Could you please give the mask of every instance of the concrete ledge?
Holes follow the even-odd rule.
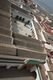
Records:
[[[37,45],[41,45],[41,42],[38,40],[28,37],[24,36],[19,34],[13,33],[13,37],[17,39],[17,38],[25,41],[30,42],[37,43]]]
[[[37,51],[38,52],[34,51],[27,50],[21,49],[17,49],[17,53],[19,57],[21,57],[32,58],[36,59],[45,60],[46,58],[46,54],[41,53]]]
[[[13,44],[13,38],[11,37],[0,34],[0,43],[12,44]]]
[[[0,28],[0,34],[7,35],[8,36],[12,36],[12,32],[9,30],[4,28]]]
[[[10,12],[6,12],[5,10],[0,9],[0,15],[3,15],[9,18],[10,18],[11,15]]]
[[[9,31],[11,26],[10,23],[10,18],[5,17],[7,16],[0,15],[0,27],[9,29]]]
[[[10,7],[11,5],[9,1],[7,0],[3,1],[5,0],[0,0],[0,9],[7,11],[5,12],[10,12]]]
[[[19,39],[17,38],[18,39],[14,39],[14,45],[18,46],[16,45],[21,46],[22,46],[30,49],[35,51],[44,52],[44,48],[42,46],[35,42],[34,44],[34,42],[30,42],[26,40],[27,41]]]
[[[0,43],[0,55],[8,55],[9,57],[9,55],[13,56],[22,57],[24,60],[24,58],[28,58],[36,60],[36,59],[41,61],[41,60],[45,61],[46,59],[46,55],[47,54],[36,51],[31,50],[23,48],[22,46],[22,48],[18,47],[20,46],[16,47],[12,45],[4,44]]]
[[[16,55],[16,48],[12,45],[0,43],[0,55]]]
[[[34,74],[29,71],[30,70],[24,69],[20,70],[15,68],[12,68],[8,69],[0,67],[0,80],[35,80],[34,75],[33,77]]]

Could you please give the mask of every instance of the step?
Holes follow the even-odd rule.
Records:
[[[16,55],[16,48],[12,45],[0,43],[0,54],[5,55]]]
[[[5,35],[0,34],[0,43],[12,44],[13,44],[13,38]]]
[[[0,34],[10,36],[12,36],[12,32],[9,30],[4,28],[0,28]]]

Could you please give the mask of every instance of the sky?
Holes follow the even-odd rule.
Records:
[[[32,0],[44,7],[48,9],[46,10],[49,10],[52,14],[53,12],[53,0]]]
[[[43,2],[51,8],[53,8],[53,0],[39,0]]]

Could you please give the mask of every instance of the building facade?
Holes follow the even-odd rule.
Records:
[[[39,26],[39,25],[35,17],[31,13],[30,4],[29,7],[30,11],[25,9],[27,8],[28,9],[27,5],[25,8],[23,7],[19,7],[24,5],[24,1],[22,5],[21,2],[22,4],[21,0],[20,1],[20,2],[10,0],[1,0],[0,3],[0,74],[1,72],[0,76],[0,80],[8,80],[6,79],[13,80],[11,79],[16,80],[23,80],[21,79],[26,80],[36,80],[34,79],[39,80],[51,80],[53,79],[49,79],[51,74],[52,74],[52,70],[50,71],[51,70],[47,71],[45,68],[44,63],[46,62],[46,58],[47,52],[45,48],[43,43],[42,42],[42,37],[40,33],[41,29]],[[45,75],[46,72],[46,75],[48,72],[49,76]],[[49,63],[48,59],[47,60]],[[19,2],[19,6],[18,4]]]

